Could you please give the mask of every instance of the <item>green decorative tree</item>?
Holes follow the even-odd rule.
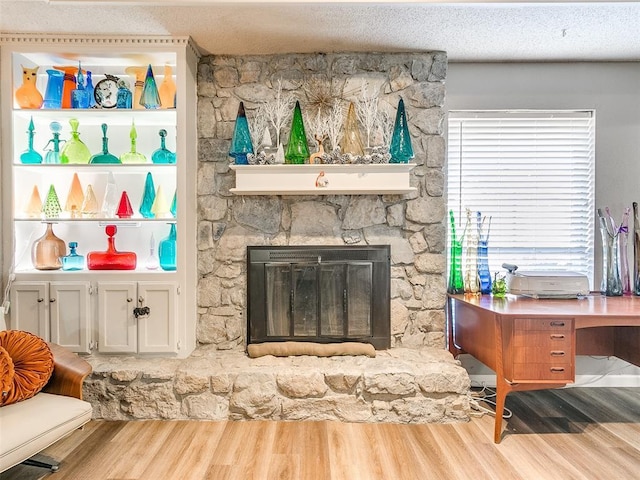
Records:
[[[400,98],[398,105],[395,123],[390,148],[391,159],[389,163],[408,163],[414,156],[405,111],[404,103],[402,98]]]
[[[296,101],[293,116],[289,139],[285,156],[285,162],[288,164],[304,164],[310,156],[301,110],[299,101]]]
[[[244,107],[243,102],[240,102],[233,134],[229,155],[234,158],[234,163],[240,165],[248,165],[247,154],[254,152],[253,145],[251,138],[249,127]]]

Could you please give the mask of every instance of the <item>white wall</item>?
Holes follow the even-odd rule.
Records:
[[[462,64],[450,63],[447,72],[445,110],[484,109],[596,109],[596,207],[609,207],[619,223],[624,207],[640,201],[640,63],[556,63]],[[596,380],[589,385],[627,385],[640,386],[640,369],[615,359],[580,357],[576,367],[576,384]],[[596,237],[595,258],[595,289],[599,287],[601,275],[601,241],[594,211],[594,225]],[[483,376],[491,373],[487,368],[469,358],[463,358],[464,364],[475,380],[485,380]],[[629,262],[633,272],[632,238],[630,235]],[[609,371],[608,377],[599,377]]]

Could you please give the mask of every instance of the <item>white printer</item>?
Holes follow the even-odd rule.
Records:
[[[568,271],[516,271],[518,267],[510,264],[503,264],[502,267],[507,269],[507,273],[506,280],[508,293],[536,298],[576,298],[588,295],[590,291],[588,279],[585,275],[579,273]]]

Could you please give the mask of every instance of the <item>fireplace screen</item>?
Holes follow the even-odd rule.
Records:
[[[390,294],[389,265],[389,246],[370,247],[248,247],[248,343],[290,340],[324,342],[349,341],[359,341],[371,343],[377,348],[389,348],[389,298]]]

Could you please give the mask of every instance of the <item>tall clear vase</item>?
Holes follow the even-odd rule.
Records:
[[[630,210],[627,206],[624,212],[618,232],[619,255],[620,267],[620,274],[622,285],[623,295],[631,295],[631,289],[630,274],[628,258],[628,235],[629,233],[628,222]]]
[[[488,242],[490,229],[491,217],[489,217],[486,232],[484,230],[484,224],[487,218],[481,219],[481,212],[477,212],[478,247],[477,248],[477,268],[480,287],[480,292],[483,294],[490,294],[492,290],[492,282],[488,259]]]
[[[464,292],[469,293],[476,294],[480,293],[480,285],[477,266],[478,266],[478,231],[472,227],[467,233],[465,240],[465,260],[464,283]],[[471,211],[467,208],[467,221],[466,225],[469,226],[471,222]]]
[[[601,294],[608,296],[621,296],[623,292],[622,284],[619,267],[619,251],[618,232],[609,226],[599,210],[600,229],[602,240],[602,267]]]
[[[633,294],[640,296],[640,220],[637,202],[633,202],[634,224],[634,262],[633,285]]]

